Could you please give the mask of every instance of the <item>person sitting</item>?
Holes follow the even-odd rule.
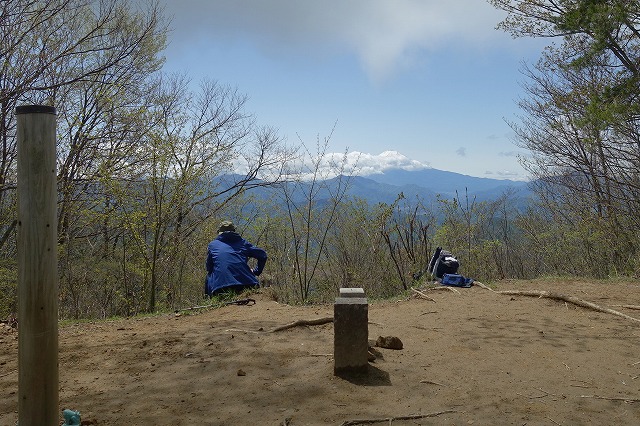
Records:
[[[223,221],[219,227],[217,237],[208,244],[208,251],[206,261],[207,276],[205,282],[205,295],[212,296],[228,290],[239,292],[247,288],[259,286],[258,276],[262,273],[267,260],[267,251],[253,245],[241,237],[236,231],[234,224],[230,221]],[[248,258],[254,258],[258,261],[256,267],[252,270],[248,263]]]

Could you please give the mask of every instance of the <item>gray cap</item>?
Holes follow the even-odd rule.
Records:
[[[230,221],[222,221],[218,229],[218,233],[226,232],[231,231],[235,231],[235,228],[234,224]]]

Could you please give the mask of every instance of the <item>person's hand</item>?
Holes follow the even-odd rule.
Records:
[[[253,269],[255,270],[252,270],[252,272],[255,276],[259,276],[260,274],[260,273],[257,269]]]

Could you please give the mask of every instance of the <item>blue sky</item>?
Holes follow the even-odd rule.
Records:
[[[514,39],[494,27],[505,15],[481,0],[161,0],[172,27],[165,53],[167,72],[184,72],[196,83],[204,77],[235,87],[248,96],[247,110],[255,115],[259,123],[274,127],[289,144],[296,145],[300,139],[311,148],[330,134],[335,125],[329,147],[331,152],[342,153],[348,150],[366,172],[380,172],[389,167],[431,167],[479,177],[527,179],[516,155],[527,155],[513,144],[511,130],[505,120],[518,120],[517,100],[523,96],[521,62],[535,63],[543,47],[541,40]]]

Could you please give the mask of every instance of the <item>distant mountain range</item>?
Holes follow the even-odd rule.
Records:
[[[410,171],[399,169],[385,171],[384,173],[367,176],[368,178],[377,182],[396,186],[413,185],[431,189],[442,194],[455,195],[455,191],[462,192],[467,188],[470,193],[494,192],[508,187],[517,188],[527,188],[527,182],[474,177],[452,172],[445,171],[434,169],[425,169],[414,171]]]
[[[527,182],[474,177],[457,173],[433,169],[425,169],[414,171],[398,169],[384,171],[384,173],[372,175],[354,180],[354,190],[361,185],[371,189],[372,184],[359,182],[360,180],[371,181],[383,186],[377,187],[376,192],[383,193],[388,191],[403,192],[405,196],[419,194],[426,198],[439,196],[445,199],[452,199],[457,195],[464,198],[466,192],[471,197],[475,197],[477,201],[483,201],[496,199],[509,189],[513,190],[521,197],[526,198],[531,195],[528,186]]]
[[[327,180],[328,187],[332,190],[321,191],[317,196],[319,200],[330,197],[329,193],[335,193],[340,179],[349,179],[348,195],[361,198],[371,203],[385,203],[389,204],[395,201],[401,192],[408,200],[419,196],[425,203],[435,202],[438,198],[445,199],[453,199],[457,193],[460,198],[464,198],[465,194],[479,202],[498,199],[506,190],[513,190],[516,203],[521,207],[526,205],[531,195],[527,182],[474,177],[456,173],[434,169],[427,169],[412,171],[395,169],[388,170],[383,173],[366,176],[338,177]],[[258,198],[273,198],[273,188],[260,188],[253,192]],[[224,178],[229,179],[230,175]]]

